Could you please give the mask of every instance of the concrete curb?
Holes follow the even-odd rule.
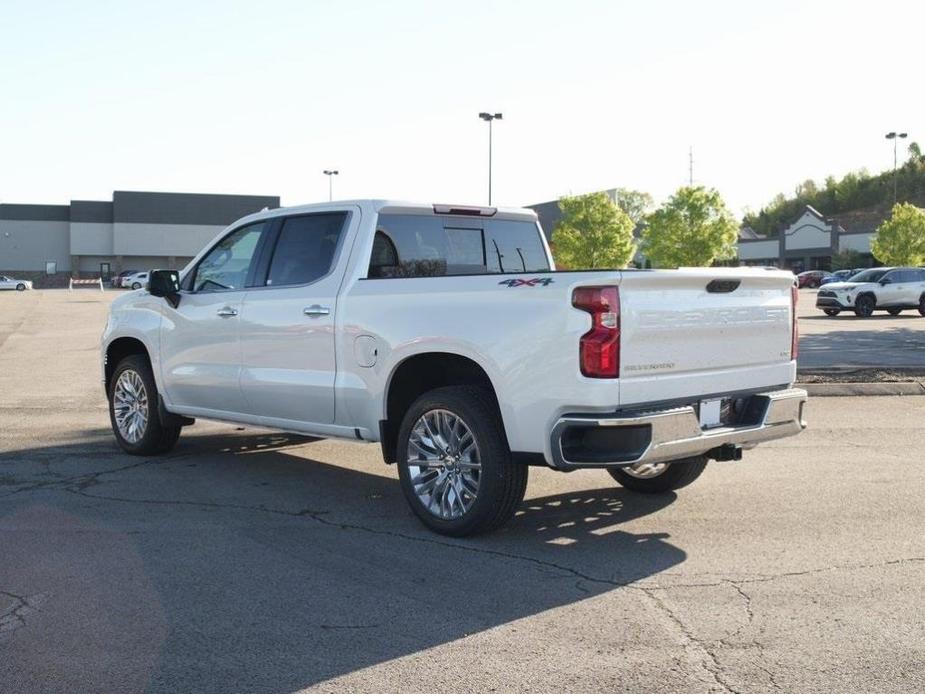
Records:
[[[925,395],[925,384],[918,382],[862,382],[852,383],[848,382],[836,383],[799,383],[795,386],[805,389],[812,397],[876,396],[920,396]]]

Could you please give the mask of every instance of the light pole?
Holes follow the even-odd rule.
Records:
[[[893,140],[894,150],[894,166],[893,170],[894,188],[894,205],[898,202],[897,184],[897,143],[899,139],[904,139],[907,137],[907,133],[899,133],[892,131],[885,135],[885,138],[889,140]]]
[[[338,170],[324,170],[323,173],[328,176],[329,184],[329,201],[333,201],[333,189],[332,184],[333,176],[340,174]]]
[[[481,119],[488,122],[489,128],[489,155],[488,178],[488,204],[491,205],[492,199],[492,124],[493,120],[502,120],[502,113],[494,113],[482,112],[478,114]]]

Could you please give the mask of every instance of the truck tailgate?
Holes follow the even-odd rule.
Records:
[[[793,320],[792,297],[793,275],[787,272],[736,268],[694,268],[668,272],[624,271],[620,285],[620,400],[622,405],[769,387],[791,383],[796,373],[791,354]]]

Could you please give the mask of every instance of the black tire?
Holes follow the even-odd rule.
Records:
[[[18,285],[17,283],[16,290],[19,291],[23,291],[26,289],[26,285],[23,283],[19,283]]]
[[[891,308],[887,310],[888,314],[892,316],[899,316],[903,309],[899,308]]]
[[[108,387],[109,410],[112,429],[118,444],[126,452],[133,455],[145,456],[156,455],[169,451],[176,444],[182,427],[176,426],[164,426],[160,419],[158,410],[159,396],[148,358],[142,355],[131,355],[118,362]],[[130,441],[124,437],[117,423],[114,403],[117,383],[122,375],[128,371],[133,371],[139,376],[144,387],[147,412],[147,420],[141,437],[136,441]]]
[[[682,488],[694,482],[703,472],[708,462],[705,457],[700,456],[674,461],[658,476],[649,478],[641,478],[632,476],[622,468],[614,468],[608,469],[609,474],[623,487],[633,491],[650,494],[664,493]]]
[[[925,317],[925,294],[923,294],[920,298],[918,310],[921,316]]]
[[[874,297],[868,294],[857,297],[854,309],[856,316],[865,318],[872,316],[876,303]]]
[[[131,287],[134,290],[136,290],[140,289],[142,285],[140,283],[136,282],[132,284]]]
[[[439,534],[460,537],[484,533],[498,528],[511,518],[524,497],[528,476],[528,466],[513,462],[497,407],[489,392],[484,388],[468,386],[449,386],[433,390],[422,395],[412,404],[404,415],[397,438],[397,462],[402,491],[412,510],[425,526]],[[412,432],[421,417],[432,410],[445,410],[461,419],[471,432],[476,445],[481,466],[476,495],[471,499],[469,508],[456,518],[442,518],[429,510],[415,492],[408,452]]]
[[[823,309],[825,314],[826,315],[832,317],[838,316],[840,313],[840,309]]]

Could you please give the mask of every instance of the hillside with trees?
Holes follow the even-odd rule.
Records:
[[[863,170],[849,173],[839,180],[832,176],[827,177],[822,186],[809,179],[797,186],[793,198],[780,194],[757,213],[747,213],[742,222],[760,235],[775,236],[801,214],[806,205],[810,205],[826,216],[831,216],[868,209],[873,216],[882,218],[887,216],[894,203],[894,181],[892,169],[874,176]],[[925,208],[925,156],[915,142],[908,147],[908,160],[896,171],[897,200]]]

